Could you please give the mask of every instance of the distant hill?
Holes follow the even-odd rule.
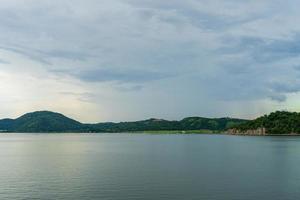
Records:
[[[265,134],[278,134],[276,135],[285,134],[300,134],[300,113],[294,112],[281,111],[277,111],[272,113],[268,115],[265,115],[254,120],[248,121],[245,123],[240,124],[232,127],[235,132],[243,134],[244,133],[251,132],[251,130],[265,129]]]
[[[0,120],[0,132],[16,132],[31,133],[54,132],[60,133],[67,132],[127,132],[150,131],[155,131],[178,130],[182,131],[189,130],[204,130],[221,131],[245,122],[248,120],[226,118],[214,118],[214,119],[199,117],[192,117],[186,118],[180,121],[171,121],[160,119],[154,119],[132,122],[126,122],[114,123],[110,122],[106,123],[90,124],[84,124],[69,118],[59,113],[47,111],[39,111],[26,114],[16,119],[6,119]]]
[[[14,120],[10,119],[2,119],[4,120],[0,120],[0,130],[3,131],[8,131],[13,130],[14,126]]]
[[[81,123],[66,117],[64,115],[57,113],[46,111],[39,111],[37,112],[29,113],[22,116],[16,119],[12,120],[13,119],[8,119],[0,120],[0,130],[4,130],[8,132],[38,132],[36,133],[43,132],[75,132],[79,131],[82,127]]]
[[[110,123],[101,123],[89,126],[91,130],[97,132],[116,132],[137,131],[149,131],[172,130],[207,130],[220,131],[229,128],[234,125],[246,122],[246,120],[226,118],[220,118],[214,119],[198,117],[189,117],[191,118],[186,118],[180,121],[171,121],[160,119],[152,119],[141,121],[132,122]]]

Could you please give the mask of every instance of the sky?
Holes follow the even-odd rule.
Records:
[[[118,0],[0,0],[0,118],[15,118],[27,112],[39,110],[49,110],[59,112],[83,122],[122,121],[130,121],[151,118],[180,119],[189,116],[253,118],[277,110],[300,111],[300,11],[300,1],[294,0]]]

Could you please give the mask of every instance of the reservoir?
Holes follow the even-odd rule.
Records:
[[[274,200],[287,200],[300,199],[300,137],[257,137],[201,134],[197,135],[164,134],[160,135],[142,134],[0,134],[0,200],[12,199],[16,200],[27,199],[42,199],[91,200],[95,199],[108,200],[227,200],[251,200],[255,199]]]

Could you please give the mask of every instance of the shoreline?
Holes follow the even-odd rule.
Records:
[[[300,136],[300,134],[250,134],[236,133],[234,134],[230,132],[219,131],[207,130],[190,130],[186,131],[174,130],[167,131],[169,130],[164,130],[162,131],[136,131],[116,132],[0,132],[0,134],[6,135],[11,134],[139,134],[160,135],[218,135],[239,136],[257,136],[264,137],[264,136],[268,137],[272,136],[272,137],[276,136],[281,137],[296,137]]]

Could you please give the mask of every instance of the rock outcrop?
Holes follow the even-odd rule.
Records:
[[[266,135],[266,129],[264,128],[257,128],[259,129],[244,130],[234,129],[230,129],[228,130],[228,134],[235,135],[247,135],[258,136],[262,136]]]

